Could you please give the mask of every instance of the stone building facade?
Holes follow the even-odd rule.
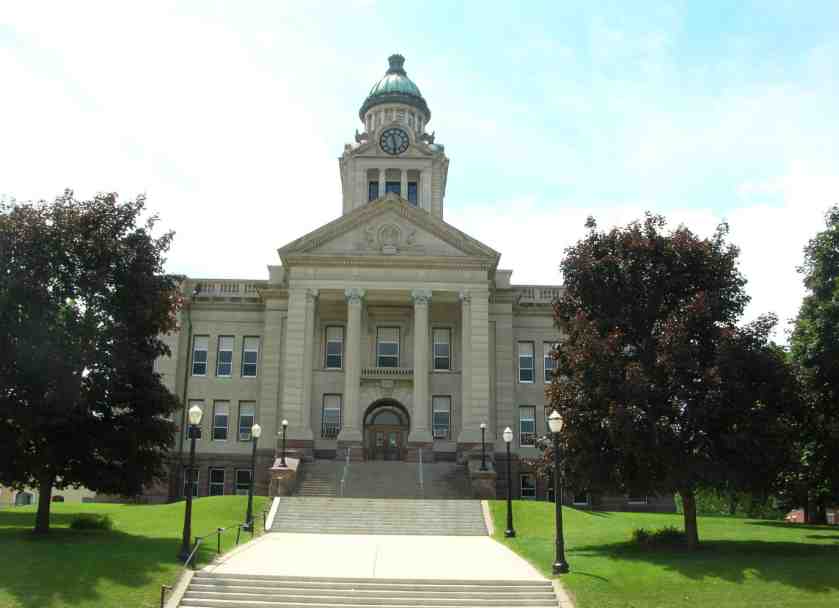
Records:
[[[514,285],[511,271],[499,268],[500,253],[443,220],[449,162],[444,149],[426,129],[432,115],[424,98],[405,72],[401,55],[393,55],[387,73],[375,84],[358,114],[364,128],[344,150],[339,162],[343,196],[341,217],[278,249],[280,264],[270,265],[263,281],[187,279],[180,333],[167,337],[173,356],[157,362],[166,383],[189,406],[196,404],[203,409],[202,438],[197,442],[198,496],[246,491],[251,452],[250,425],[256,420],[264,431],[257,450],[256,491],[265,493],[282,420],[287,420],[287,447],[305,458],[387,459],[414,461],[461,460],[480,445],[483,422],[490,453],[503,457],[502,431],[508,426],[514,430],[515,496],[545,498],[545,486],[517,463],[520,456],[537,456],[534,439],[547,431],[544,389],[551,377],[550,351],[561,338],[553,323],[551,302],[561,293],[561,286]],[[151,492],[162,500],[183,494],[183,477],[173,473],[170,485]],[[612,507],[663,508],[643,497],[621,497],[607,504]],[[178,451],[189,451],[184,432],[178,438]]]

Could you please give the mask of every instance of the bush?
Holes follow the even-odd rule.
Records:
[[[70,524],[70,528],[74,530],[103,530],[110,531],[113,527],[113,521],[108,515],[102,514],[82,514],[73,518]]]
[[[684,547],[686,544],[686,534],[681,530],[672,526],[668,526],[663,528],[651,531],[641,528],[634,529],[632,533],[632,542],[637,545],[646,548],[659,548],[663,547],[670,548]]]

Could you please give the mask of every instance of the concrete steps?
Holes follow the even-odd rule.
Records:
[[[357,498],[461,499],[471,498],[471,489],[464,466],[449,462],[418,464],[420,463],[374,461],[350,463],[347,467],[341,461],[318,460],[304,465],[296,495],[307,497],[336,497],[342,492],[342,497]],[[342,491],[339,484],[342,478],[345,482]]]
[[[476,500],[371,499],[308,497],[281,498],[271,531],[279,532],[329,534],[440,535],[463,536],[482,536],[487,534],[480,501]]]
[[[546,580],[457,580],[397,579],[363,579],[286,577],[200,572],[195,574],[179,606],[198,608],[293,608],[357,608],[374,606],[379,608],[482,607],[512,608],[517,607],[556,608],[558,604],[551,583]]]

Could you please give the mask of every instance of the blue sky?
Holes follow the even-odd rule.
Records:
[[[839,2],[543,3],[441,2],[201,2],[31,2],[0,5],[0,115],[5,120],[0,157],[0,194],[25,199],[50,197],[70,186],[83,195],[110,189],[129,197],[144,191],[165,225],[177,231],[169,268],[195,276],[264,278],[266,264],[276,263],[276,248],[341,213],[337,158],[360,124],[356,113],[371,85],[381,76],[393,51],[406,55],[406,68],[427,99],[433,115],[430,125],[451,158],[445,219],[502,252],[502,266],[515,269],[514,282],[555,284],[562,249],[582,236],[585,217],[593,214],[603,226],[629,221],[652,209],[707,235],[719,221],[729,220],[753,298],[748,316],[772,309],[785,319],[794,315],[802,294],[796,269],[806,240],[819,228],[828,205],[839,200]]]

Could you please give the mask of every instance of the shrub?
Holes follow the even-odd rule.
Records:
[[[74,517],[70,524],[70,528],[74,530],[112,530],[113,526],[113,521],[108,515],[102,514],[82,514]]]
[[[643,528],[637,528],[632,531],[632,542],[637,545],[646,548],[659,548],[664,547],[669,548],[684,547],[686,544],[686,534],[681,530],[672,526],[668,526],[657,530],[649,531]]]

